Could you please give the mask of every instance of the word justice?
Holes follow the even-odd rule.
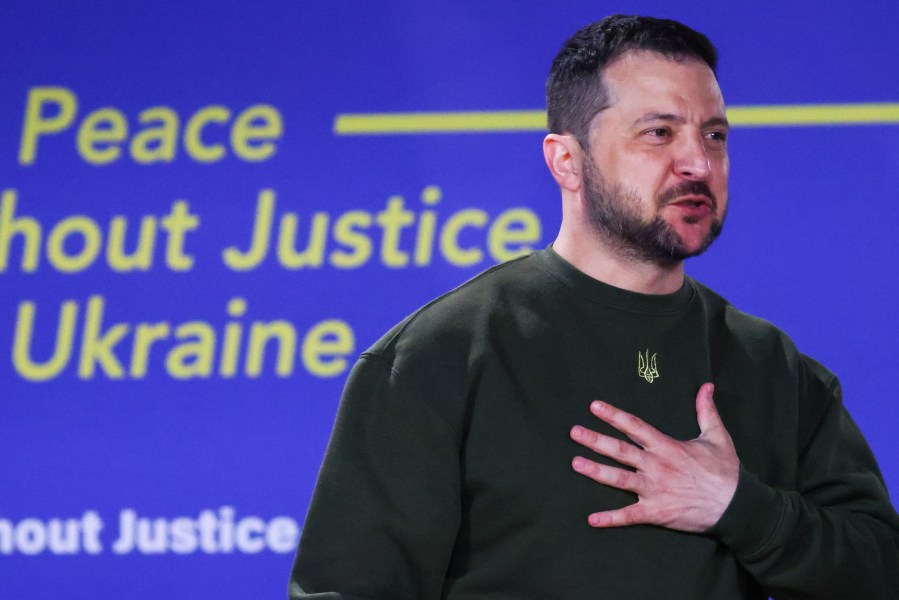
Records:
[[[420,201],[426,208],[417,212],[407,209],[404,196],[396,195],[388,198],[384,209],[375,213],[363,210],[349,210],[332,219],[328,213],[320,211],[312,214],[304,248],[297,249],[298,214],[288,211],[280,215],[275,236],[276,197],[272,190],[263,190],[259,193],[250,241],[244,250],[234,246],[225,249],[222,256],[224,264],[236,271],[252,270],[264,262],[270,254],[273,238],[277,237],[275,253],[279,264],[286,269],[317,268],[327,263],[334,268],[349,269],[361,267],[373,259],[375,238],[380,237],[378,261],[387,268],[424,267],[431,265],[436,251],[449,264],[456,267],[469,267],[483,263],[487,254],[496,262],[506,261],[532,251],[541,237],[541,224],[538,216],[528,208],[518,207],[505,209],[492,219],[486,211],[478,208],[469,208],[450,213],[440,220],[434,207],[442,198],[441,188],[429,185],[421,192]],[[329,229],[331,237],[339,246],[328,251]],[[381,235],[373,235],[372,228]]]

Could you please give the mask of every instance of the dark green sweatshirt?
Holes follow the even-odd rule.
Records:
[[[290,584],[292,599],[565,599],[629,599],[840,598],[862,600],[899,599],[899,524],[870,449],[842,406],[837,378],[798,351],[784,334],[766,322],[744,314],[692,279],[672,295],[641,295],[608,286],[585,275],[548,249],[491,269],[410,316],[364,353],[350,375],[304,528]],[[569,440],[569,428],[577,424],[623,438],[588,412],[590,401],[601,398],[646,420],[670,436],[686,441],[699,435],[694,402],[701,383],[715,382],[715,402],[737,449],[742,468],[736,494],[721,520],[705,534],[688,534],[648,525],[596,530],[587,524],[587,514],[634,503],[635,495],[599,484],[571,470],[571,458],[590,452]]]

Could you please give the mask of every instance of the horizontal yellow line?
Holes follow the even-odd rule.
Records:
[[[734,126],[804,126],[827,125],[888,124],[899,124],[899,103],[865,103],[861,104],[821,104],[754,106],[736,106],[728,109],[728,119]]]
[[[546,115],[543,110],[528,111],[415,112],[401,113],[353,113],[336,115],[333,128],[336,135],[389,135],[443,133],[516,132],[545,131]],[[797,105],[733,106],[728,109],[728,120],[735,127],[801,126],[883,124],[899,124],[899,103],[864,103],[860,104],[817,104]]]
[[[546,129],[546,113],[542,111],[485,111],[481,112],[420,112],[398,113],[343,114],[336,116],[334,124],[334,132],[339,135],[404,134],[509,131],[541,131]]]

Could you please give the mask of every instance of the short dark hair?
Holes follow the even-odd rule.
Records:
[[[546,85],[548,129],[552,133],[571,133],[585,149],[589,147],[589,126],[594,116],[607,107],[609,102],[608,91],[602,79],[602,70],[613,61],[628,51],[643,50],[655,52],[673,60],[698,59],[706,63],[714,73],[717,65],[717,50],[706,36],[676,21],[638,16],[619,15],[611,16],[582,28],[567,40],[553,61]]]

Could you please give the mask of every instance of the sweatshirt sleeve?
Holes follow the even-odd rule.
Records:
[[[407,389],[396,372],[376,355],[365,354],[353,368],[342,397],[335,425],[306,518],[289,585],[289,597],[293,600],[426,600],[439,598],[460,521],[461,512],[459,439],[455,428],[433,408],[421,392]]]
[[[800,384],[798,477],[796,490],[775,489],[742,468],[738,488],[730,505],[720,521],[709,531],[734,551],[738,559],[772,597],[778,600],[818,599],[875,600],[896,600],[899,596],[899,521],[874,458],[861,433],[842,405],[840,387],[836,377],[814,361],[803,356],[799,363]]]

